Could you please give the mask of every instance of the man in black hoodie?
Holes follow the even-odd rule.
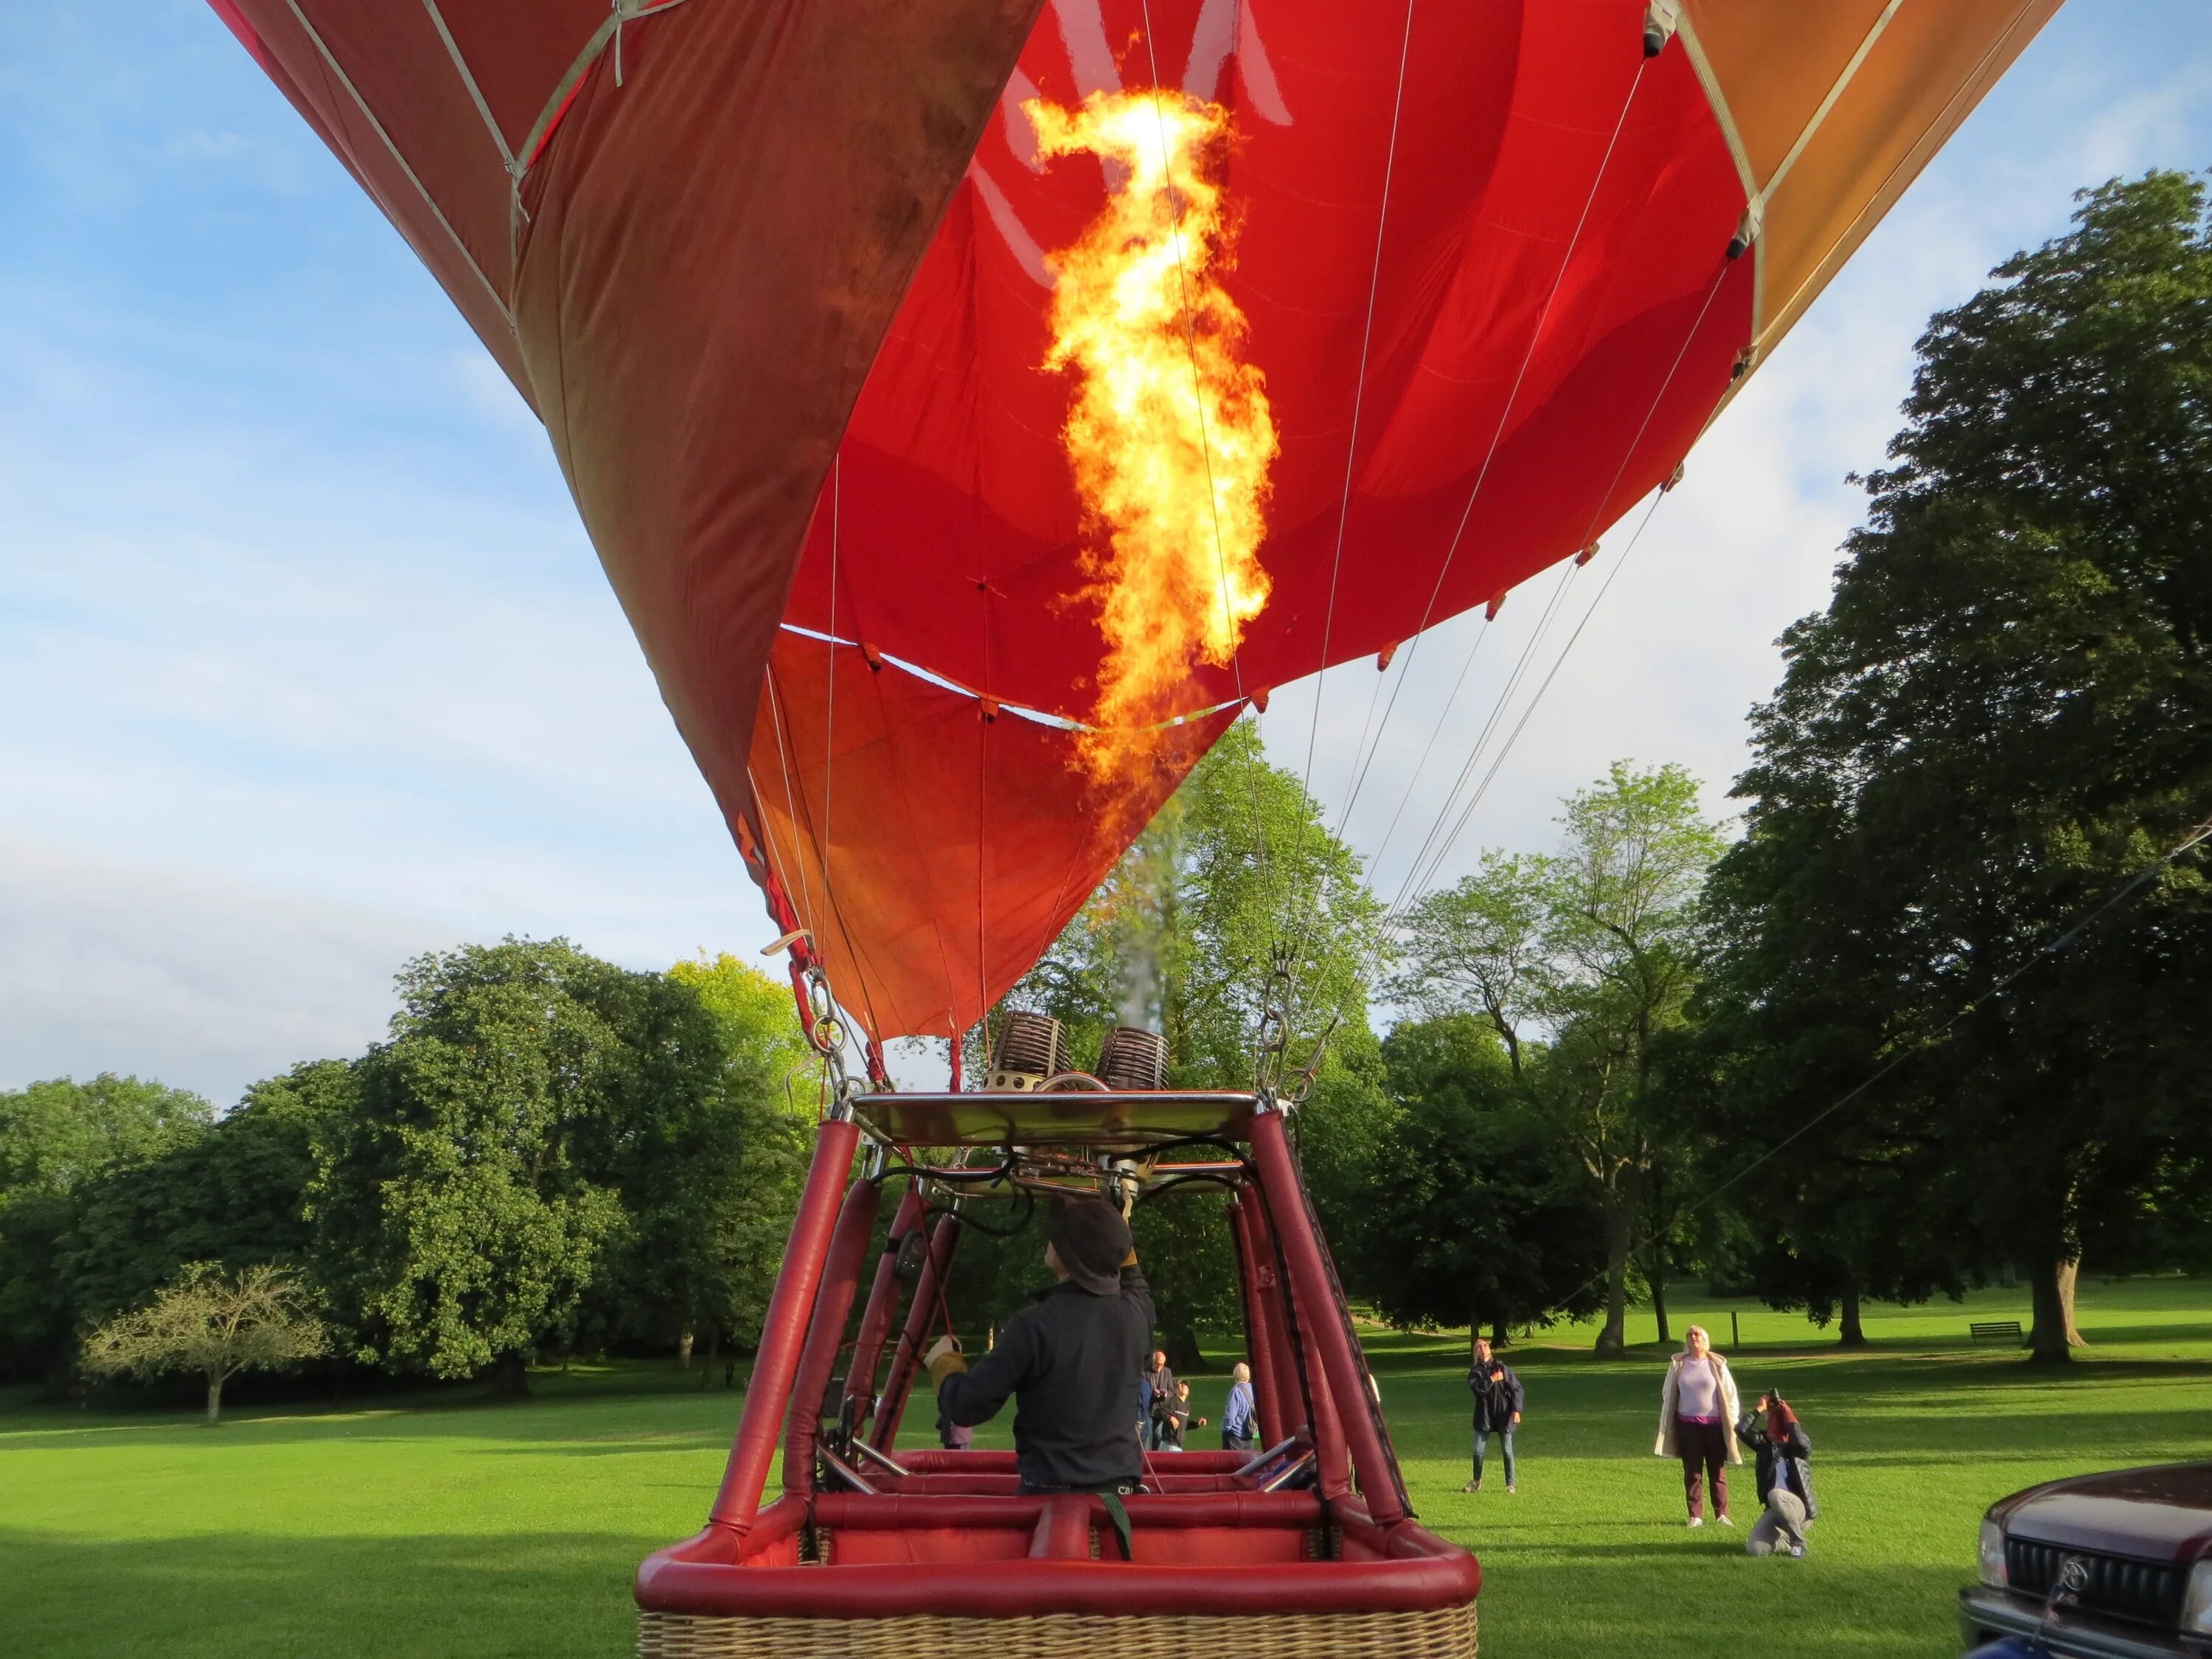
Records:
[[[1480,1490],[1489,1435],[1498,1432],[1502,1439],[1506,1493],[1516,1493],[1514,1432],[1521,1420],[1524,1400],[1523,1385],[1511,1369],[1493,1357],[1489,1341],[1478,1338],[1474,1343],[1474,1357],[1467,1379],[1474,1399],[1473,1479],[1462,1488],[1468,1493]]]
[[[1079,1198],[1061,1203],[1053,1218],[1044,1259],[1058,1282],[1001,1326],[996,1346],[969,1370],[952,1337],[941,1338],[924,1358],[936,1385],[940,1421],[969,1427],[990,1419],[1012,1395],[1017,1401],[1013,1433],[1024,1492],[1133,1492],[1141,1480],[1143,1449],[1129,1422],[1130,1387],[1141,1370],[1154,1316],[1150,1293],[1138,1267],[1129,1230],[1121,1215],[1098,1199]]]

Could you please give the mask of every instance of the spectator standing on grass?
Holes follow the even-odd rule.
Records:
[[[1164,1426],[1176,1397],[1176,1379],[1168,1365],[1164,1352],[1155,1349],[1150,1356],[1149,1368],[1144,1375],[1142,1394],[1146,1407],[1146,1436],[1151,1449],[1157,1449],[1161,1446]]]
[[[1223,1450],[1253,1451],[1256,1428],[1256,1408],[1249,1365],[1241,1361],[1233,1367],[1231,1385],[1228,1395],[1221,1431]]]
[[[1655,1455],[1678,1456],[1682,1463],[1689,1528],[1704,1525],[1704,1498],[1700,1474],[1711,1484],[1714,1510],[1721,1525],[1734,1526],[1729,1510],[1725,1464],[1742,1462],[1735,1427],[1741,1411],[1737,1389],[1724,1358],[1711,1350],[1705,1328],[1694,1323],[1686,1329],[1685,1350],[1673,1358],[1662,1386],[1662,1408]]]
[[[1756,1486],[1764,1511],[1747,1538],[1746,1553],[1753,1557],[1782,1553],[1802,1559],[1807,1553],[1806,1533],[1818,1514],[1810,1474],[1811,1443],[1791,1407],[1778,1393],[1760,1395],[1755,1411],[1744,1415],[1737,1425],[1738,1437],[1754,1445]]]
[[[1471,1493],[1481,1488],[1488,1440],[1492,1432],[1500,1435],[1506,1492],[1510,1496],[1516,1492],[1514,1434],[1522,1419],[1526,1394],[1515,1371],[1494,1357],[1489,1341],[1477,1337],[1468,1381],[1474,1400],[1473,1428],[1473,1478],[1462,1489]]]

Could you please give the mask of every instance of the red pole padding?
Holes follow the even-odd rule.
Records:
[[[815,1437],[819,1425],[823,1401],[841,1344],[877,1212],[879,1190],[873,1182],[860,1179],[848,1188],[830,1241],[801,1359],[796,1374],[785,1435],[783,1483],[787,1494],[810,1495],[813,1486]]]
[[[1253,1241],[1251,1219],[1258,1206],[1257,1198],[1242,1194],[1231,1198],[1227,1206],[1234,1243],[1246,1327],[1246,1358],[1250,1369],[1261,1447],[1275,1445],[1285,1434],[1278,1393],[1275,1342],[1271,1313],[1261,1291],[1262,1259]],[[1268,1279],[1273,1278],[1272,1261],[1264,1264]]]
[[[777,1282],[763,1322],[762,1335],[726,1472],[709,1516],[709,1524],[744,1534],[757,1514],[780,1425],[789,1401],[805,1330],[814,1305],[841,1191],[849,1173],[859,1136],[858,1126],[848,1120],[823,1121]]]
[[[908,1315],[877,1409],[869,1440],[877,1449],[888,1451],[893,1448],[915,1370],[919,1369],[931,1318],[940,1300],[939,1285],[947,1273],[962,1231],[957,1217],[947,1214],[940,1217],[932,1235],[927,1257],[916,1282]]]
[[[1337,1498],[1349,1492],[1351,1481],[1342,1430],[1306,1320],[1293,1317],[1293,1297],[1281,1263],[1264,1188],[1253,1188],[1243,1195],[1256,1270],[1255,1283],[1269,1324],[1278,1407],[1285,1421],[1277,1439],[1302,1430],[1315,1449],[1319,1491],[1324,1498]]]
[[[1255,1153],[1304,1324],[1311,1327],[1363,1497],[1375,1524],[1387,1528],[1408,1516],[1410,1509],[1340,1287],[1320,1238],[1279,1111],[1268,1109],[1255,1115],[1252,1129]]]
[[[854,1408],[853,1419],[855,1424],[873,1416],[876,1378],[883,1344],[892,1316],[897,1288],[895,1266],[899,1240],[922,1224],[926,1210],[916,1183],[910,1180],[890,1226],[887,1247],[879,1257],[874,1281],[857,1331],[853,1354],[847,1370],[846,1401]]]

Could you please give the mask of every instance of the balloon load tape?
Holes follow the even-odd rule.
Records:
[[[1066,1035],[1061,1021],[1040,1012],[1024,1012],[1012,1013],[1000,1035],[983,1087],[990,1092],[1035,1092],[1054,1087],[1100,1087],[1116,1091],[1155,1091],[1166,1087],[1168,1052],[1165,1039],[1158,1033],[1133,1026],[1117,1026],[1106,1032],[1094,1070],[1087,1074],[1071,1072]]]

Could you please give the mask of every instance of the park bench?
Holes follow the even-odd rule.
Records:
[[[1970,1322],[1970,1337],[1972,1341],[1999,1340],[2019,1343],[2023,1338],[2022,1326],[2016,1321]]]

